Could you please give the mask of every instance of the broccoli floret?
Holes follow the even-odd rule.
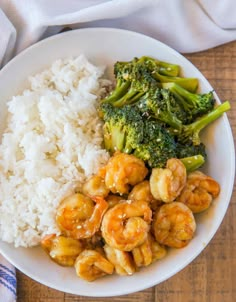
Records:
[[[181,158],[180,159],[185,166],[188,173],[191,172],[192,172],[200,168],[205,163],[205,159],[201,154],[189,157]]]
[[[202,155],[204,158],[205,160],[207,157],[206,148],[204,144],[202,143],[201,143],[198,145],[193,145],[192,143],[186,144],[182,144],[178,142],[176,144],[176,153],[178,158],[180,158],[191,157],[197,155]]]
[[[116,62],[114,66],[114,73],[116,82],[114,88],[111,92],[102,102],[108,102],[112,103],[116,101],[124,95],[128,90],[130,86],[131,82],[129,79],[131,73],[133,68],[133,65],[134,61],[130,61],[132,62]]]
[[[198,80],[190,78],[184,78],[172,75],[179,75],[179,66],[144,56],[140,58],[135,58],[131,61],[127,62],[116,62],[114,66],[114,73],[116,81],[115,89],[101,102],[111,102],[114,106],[119,107],[136,102],[140,97],[144,95],[147,91],[154,90],[158,87],[162,87],[162,83],[171,82],[176,82],[180,85],[191,91],[195,91],[198,84]]]
[[[160,60],[147,56],[142,56],[139,60],[139,62],[143,62],[147,67],[148,65],[149,70],[154,71],[154,70],[160,74],[162,75],[174,77],[178,76],[180,72],[180,66],[176,64],[172,64],[168,62],[162,61],[158,61]]]
[[[147,71],[151,74],[154,79],[161,83],[167,83],[172,82],[176,83],[191,92],[195,92],[197,90],[198,84],[198,79],[196,78],[189,78],[177,76],[179,75],[179,66],[165,62],[162,62],[145,56],[140,58],[138,62],[144,66]]]
[[[173,94],[176,99],[181,103],[185,110],[185,111],[189,113],[189,118],[190,122],[194,120],[198,117],[203,115],[213,110],[215,104],[215,100],[212,91],[203,94],[193,93],[192,93],[188,91],[176,83],[165,83],[167,84],[163,84],[163,87],[170,90]]]
[[[155,89],[159,86],[158,82],[153,78],[143,63],[138,61],[133,66],[132,72],[129,75],[130,86],[129,87],[127,91],[123,96],[112,104],[116,107],[120,107],[126,105],[135,103],[141,97],[146,93]]]
[[[114,74],[117,81],[122,80],[129,80],[129,78],[133,68],[133,64],[135,64],[136,60],[135,58],[134,60],[126,62],[117,61],[114,65]]]
[[[147,117],[152,117],[170,126],[175,129],[180,129],[187,119],[187,116],[181,105],[176,101],[170,91],[166,89],[159,89],[151,90],[144,95],[140,99],[136,104],[136,105],[142,113],[144,115]]]
[[[166,161],[170,158],[176,157],[175,148],[175,142],[172,136],[170,136],[166,130],[159,124],[155,121],[147,119],[144,122],[143,141],[137,145],[134,151],[134,155],[143,160],[148,166],[152,168],[157,167],[165,167]]]
[[[112,103],[116,107],[121,107],[133,103],[141,97],[145,93],[149,90],[157,87],[158,83],[152,76],[149,70],[142,60],[135,57],[132,61],[128,62],[117,62],[114,66],[114,73],[116,80],[116,85],[114,89],[102,102],[108,102]]]
[[[191,124],[185,125],[182,128],[180,132],[179,130],[177,134],[178,136],[178,141],[182,143],[187,143],[191,142],[194,145],[198,145],[201,143],[199,135],[200,135],[201,130],[205,128],[207,126],[212,122],[219,118],[222,114],[230,109],[230,104],[227,100],[225,102],[215,108],[211,111],[205,115],[201,117]]]
[[[122,152],[129,153],[142,141],[143,137],[143,121],[137,109],[129,107],[128,105],[121,108],[117,108],[108,103],[103,103],[100,108],[104,122],[103,130],[104,138],[104,143],[105,147],[108,151],[112,153],[118,150]]]

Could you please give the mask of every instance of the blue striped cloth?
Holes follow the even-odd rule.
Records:
[[[15,302],[17,298],[16,297],[16,278],[15,269],[13,265],[11,265],[0,253],[0,301],[3,302]]]

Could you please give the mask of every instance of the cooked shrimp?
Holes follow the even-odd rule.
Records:
[[[104,172],[104,167],[101,174],[105,175],[104,177],[106,186],[109,188],[112,193],[126,194],[130,191],[130,186],[133,186],[142,181],[146,176],[149,170],[145,166],[144,162],[132,155],[118,152],[110,158],[105,168],[105,174]]]
[[[130,253],[125,251],[121,251],[117,249],[113,248],[106,244],[105,243],[104,249],[107,259],[114,265],[116,273],[119,275],[132,275],[136,270],[136,268],[131,255]]]
[[[167,251],[165,247],[165,246],[162,245],[157,242],[153,236],[150,236],[150,240],[149,238],[151,244],[152,256],[152,262],[157,261],[155,260],[159,260],[165,257],[167,253]]]
[[[64,231],[67,236],[78,239],[87,238],[91,237],[99,230],[102,218],[104,214],[108,207],[107,202],[103,198],[98,196],[96,197],[90,198],[80,193],[76,193],[66,198],[59,207],[57,211],[56,220],[58,224],[62,231]]]
[[[156,214],[154,218],[153,225],[153,229],[156,240],[160,243],[166,245],[170,247],[179,248],[186,246],[193,237],[194,233],[196,229],[196,223],[192,212],[187,206],[182,203],[178,202],[171,202],[173,203],[164,204]]]
[[[149,225],[151,221],[152,214],[151,210],[146,202],[137,202],[128,200],[124,202],[116,205],[108,210],[105,214],[103,218],[101,229],[103,237],[107,244],[114,248],[124,251],[130,251],[137,246],[143,243],[147,236],[149,229]]]
[[[142,244],[137,247],[135,247],[132,251],[133,258],[135,263],[137,267],[146,266],[147,266],[152,263],[152,253],[150,241],[148,236],[147,238]]]
[[[109,208],[110,208],[121,202],[121,201],[125,199],[121,196],[116,195],[112,194],[109,194],[106,198],[106,200],[108,204]]]
[[[220,190],[220,185],[212,178],[206,175],[199,171],[196,171],[189,174],[187,178],[187,182],[185,186],[177,200],[187,205],[191,209],[193,213],[198,213],[208,209],[212,202],[214,198],[218,197]]]
[[[132,253],[134,261],[137,267],[146,266],[157,260],[162,258],[166,255],[166,251],[165,247],[160,245],[153,237],[149,232],[148,237],[144,242],[144,243],[137,247],[132,250]]]
[[[50,257],[51,259],[60,265],[65,266],[73,266],[78,255],[82,252],[83,248],[83,244],[78,240],[72,238],[68,238],[63,236],[56,236],[55,234],[51,234],[46,236],[41,240],[41,245],[42,247]]]
[[[182,190],[186,182],[186,169],[183,163],[179,159],[174,158],[167,160],[167,164],[165,169],[160,168],[156,168],[152,169],[152,172],[150,178],[150,186],[151,192],[155,199],[160,200],[164,202],[170,202],[176,199]]]
[[[141,201],[146,201],[149,205],[152,210],[155,210],[161,205],[162,201],[158,200],[155,199],[151,193],[150,184],[148,180],[145,180],[134,186],[128,196],[128,199],[132,200]]]
[[[105,198],[109,193],[109,189],[106,186],[103,178],[97,175],[93,175],[95,176],[90,177],[84,184],[82,188],[82,192],[84,195],[93,196],[100,196]]]
[[[141,182],[134,186],[128,196],[128,199],[139,201],[145,201],[148,203],[154,202],[155,200],[155,199],[152,194],[150,188],[150,184],[148,180],[145,180]]]
[[[75,264],[76,274],[81,278],[87,281],[93,281],[96,279],[108,274],[110,275],[113,273],[114,267],[112,263],[111,263],[103,256],[98,252],[94,250],[84,250],[77,258]]]

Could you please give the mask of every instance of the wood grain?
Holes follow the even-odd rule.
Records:
[[[128,302],[138,301],[147,302],[232,302],[236,301],[236,213],[236,191],[234,186],[234,190],[228,210],[220,227],[213,239],[205,249],[193,262],[180,272],[168,280],[156,286],[140,292],[124,296],[109,298],[91,298],[71,295],[52,289],[40,284],[29,278],[17,270],[17,277],[18,285],[17,289],[18,295],[18,302],[73,302],[78,301],[88,302],[99,301]],[[236,137],[236,41],[210,50],[197,53],[185,55],[205,76],[214,88],[216,92],[222,100],[230,99],[232,108],[228,114],[234,137]]]

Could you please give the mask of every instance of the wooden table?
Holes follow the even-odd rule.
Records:
[[[210,243],[206,248],[193,262],[180,272],[168,280],[156,286],[140,292],[124,296],[109,298],[91,298],[71,295],[51,289],[32,280],[17,270],[18,290],[18,298],[17,302],[70,302],[81,301],[85,302],[100,301],[127,302],[139,301],[146,302],[232,302],[236,301],[236,190],[234,189],[230,205],[223,221],[218,231]],[[217,93],[222,100],[231,99],[232,109],[228,114],[234,135],[236,138],[236,41],[231,43],[209,50],[198,53],[184,55],[196,65],[209,81],[215,89]]]

